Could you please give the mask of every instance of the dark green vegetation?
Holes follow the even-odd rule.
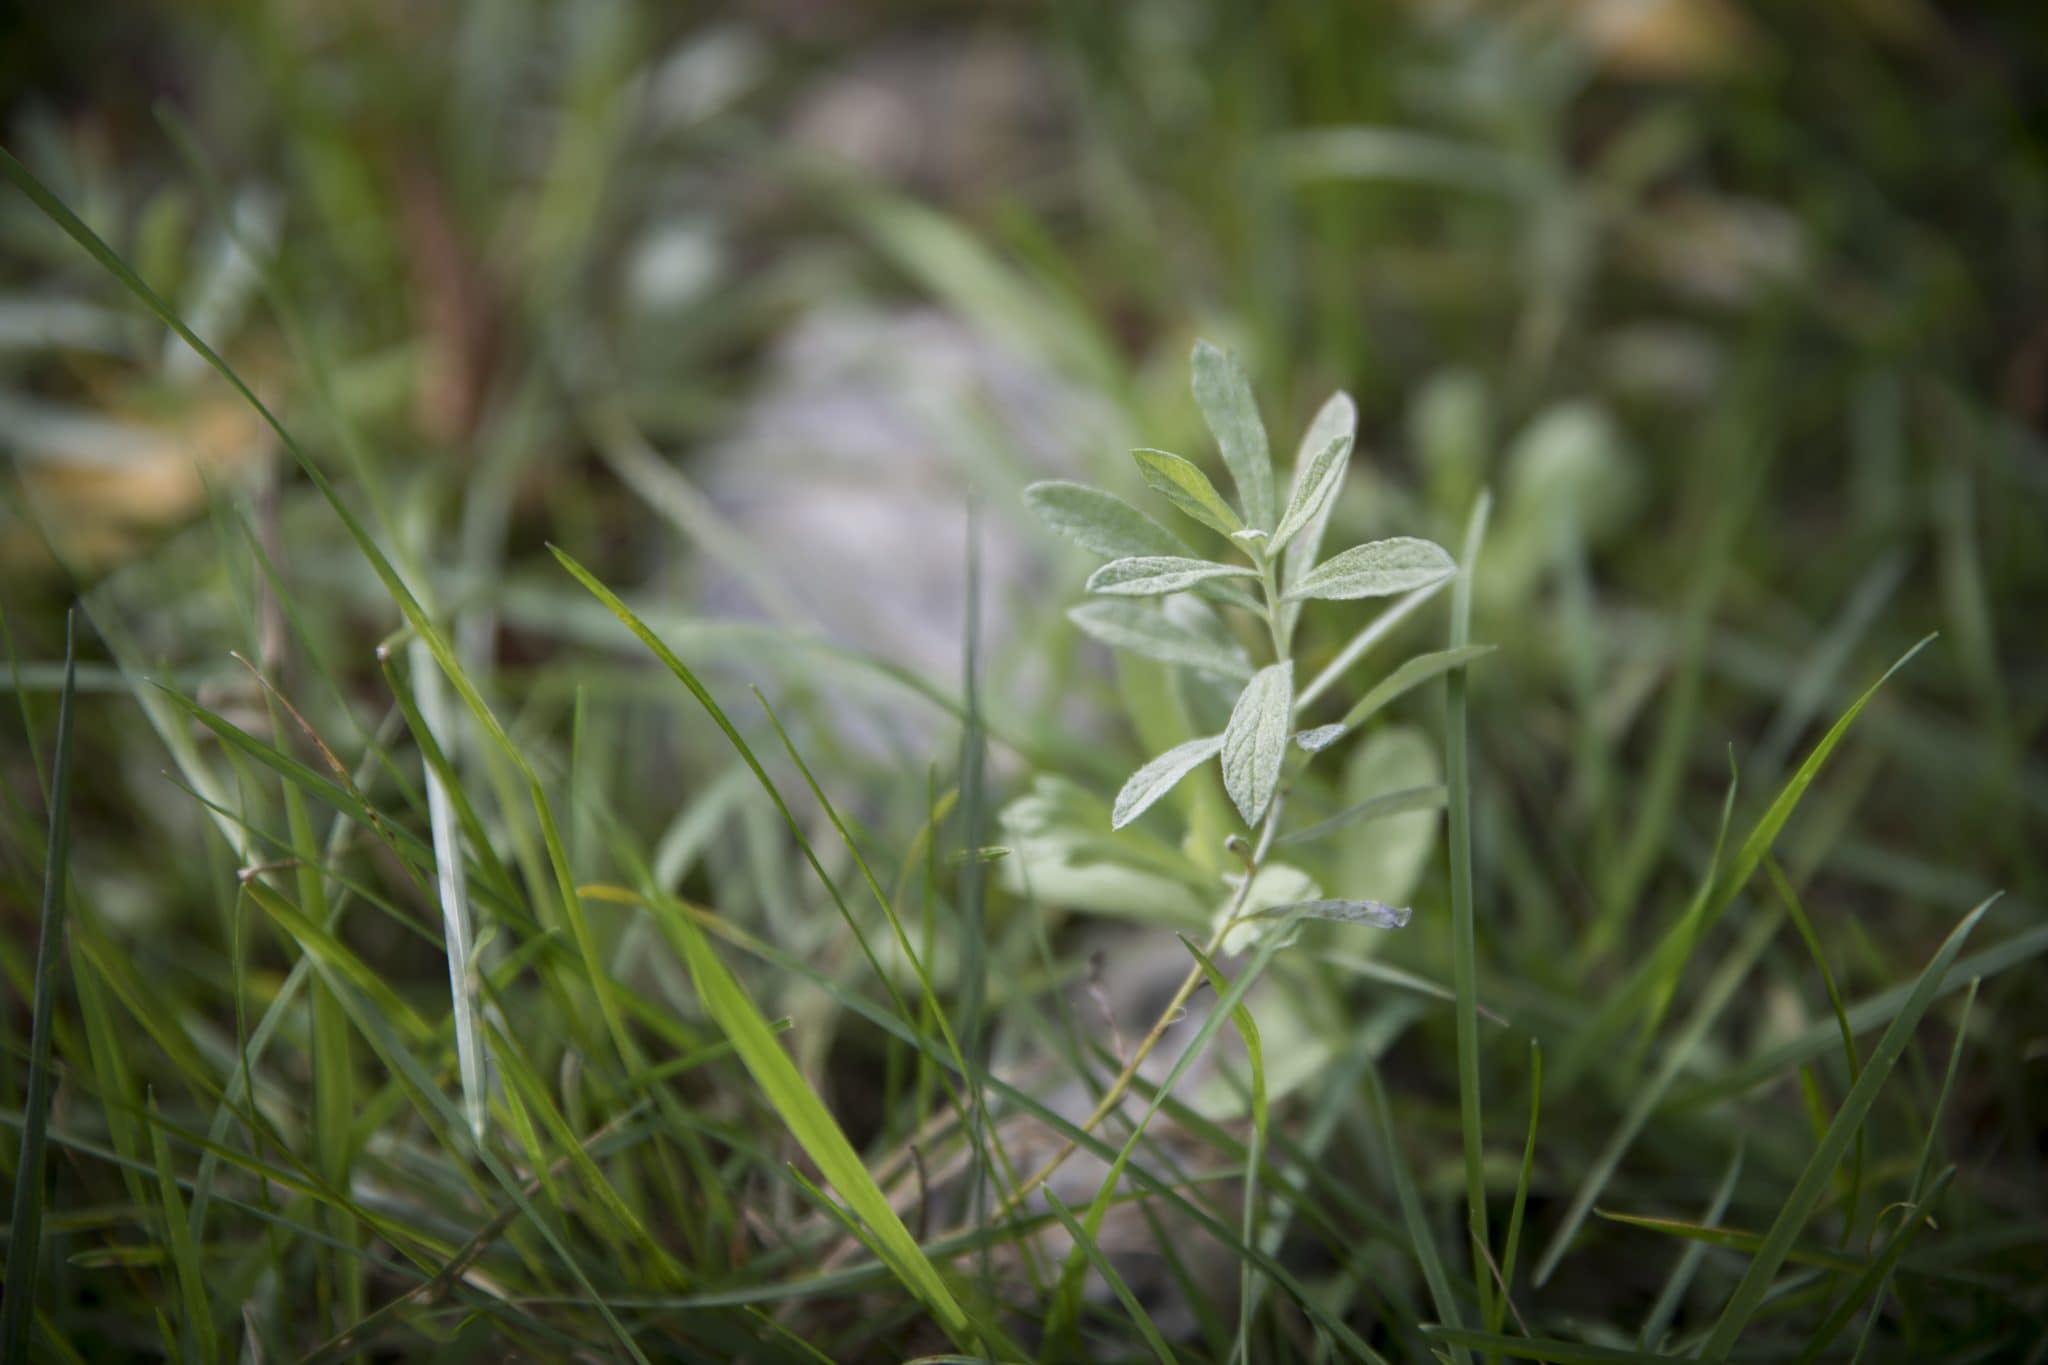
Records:
[[[0,881],[7,1359],[1132,1359],[2041,1359],[2048,1348],[2047,948],[2048,710],[2048,34],[2032,5],[1956,19],[1913,4],[1646,4],[1634,29],[1571,5],[1507,20],[1435,6],[1212,3],[950,10],[780,3],[692,28],[653,5],[123,7],[119,23],[0,18],[0,624]],[[1425,602],[1321,601],[1280,630],[1225,601],[1221,638],[1077,605],[1094,561],[1044,532],[1021,490],[1042,478],[1098,483],[1165,518],[1128,449],[1173,450],[1231,487],[1187,381],[1197,333],[1244,358],[1286,492],[1298,442],[1332,389],[1355,398],[1359,427],[1326,546],[1422,536],[1471,571]],[[1145,761],[1222,727],[1237,686],[1286,639],[1297,703],[1364,630],[1372,642],[1301,708],[1302,723],[1364,722],[1310,768],[1287,768],[1277,853],[1322,894],[1412,906],[1405,928],[1310,922],[1242,946],[1213,935],[1245,825],[1213,762],[1113,832],[1116,793]],[[1194,1009],[1112,1115],[1082,1123],[1183,978]],[[1111,662],[1119,629],[1177,658]],[[1210,558],[1226,541],[1184,520],[1173,531]]]

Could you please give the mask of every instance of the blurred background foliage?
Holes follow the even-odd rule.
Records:
[[[246,375],[375,524],[514,730],[576,792],[570,839],[580,877],[621,879],[618,838],[720,912],[852,981],[844,934],[732,759],[544,550],[557,543],[616,585],[730,698],[760,683],[896,873],[956,764],[964,630],[974,598],[994,767],[982,841],[1010,845],[1080,827],[1154,744],[1143,689],[1066,626],[1082,568],[1022,513],[1025,482],[1072,476],[1133,492],[1132,444],[1208,454],[1184,368],[1197,333],[1243,356],[1283,452],[1333,388],[1357,397],[1361,448],[1337,516],[1347,535],[1457,535],[1482,486],[1497,498],[1474,635],[1502,647],[1474,676],[1483,993],[1526,1031],[1562,1031],[1672,918],[1709,858],[1732,753],[1752,809],[1880,669],[1930,630],[1942,635],[1877,701],[1778,847],[1853,998],[1910,977],[1962,910],[2002,887],[1987,934],[2040,926],[2048,703],[2048,11],[2037,5],[1578,0],[1547,3],[752,4],[203,2],[0,9],[0,125],[6,143]],[[391,744],[391,682],[375,653],[403,624],[328,510],[241,403],[17,194],[0,197],[0,587],[22,716],[0,742],[11,836],[0,848],[11,1039],[26,1039],[41,781],[65,604],[82,594],[88,618],[76,866],[82,902],[196,1036],[231,1043],[233,853],[183,786],[207,767],[273,831],[253,774],[177,713],[138,707],[121,675],[153,677],[251,730],[270,724],[245,653],[351,765]],[[2031,1220],[2032,1236],[1992,1249],[1926,1329],[2009,1344],[2042,1305],[2043,1006],[2020,978],[1986,985],[1978,1055],[1949,1123],[1970,1168],[1953,1198]],[[1185,923],[1170,894],[1070,885],[1041,921],[999,876],[990,949],[1023,994],[1072,979],[1089,947],[1175,956],[1162,929],[1091,939],[1073,910]],[[768,974],[758,987],[859,1142],[903,1136],[891,1049],[830,1015],[825,996]],[[373,847],[352,856],[400,910],[350,923],[356,949],[423,1009],[448,997],[432,908]],[[1427,1020],[1388,1060],[1428,1184],[1454,1167],[1447,1020]],[[1541,1311],[1593,1317],[1653,1292],[1673,1248],[1600,1228]],[[1744,1056],[1826,1017],[1808,957],[1788,937],[1711,1046]],[[1418,924],[1382,951],[1433,978],[1447,973],[1441,862],[1402,840],[1348,850],[1353,873],[1411,890]],[[1629,1171],[1634,1202],[1696,1215],[1725,1157],[1680,1125]],[[1619,1105],[1595,1085],[1541,1147],[1532,1225],[1544,1232]],[[1382,764],[1429,781],[1435,708],[1417,703],[1348,786],[1368,794]],[[1790,1157],[1754,1161],[1730,1221],[1764,1223]],[[1308,1039],[1356,1025],[1357,1000],[1334,991],[1295,1026]],[[1490,1094],[1525,1095],[1521,1043],[1495,1049]],[[376,792],[424,829],[411,780],[394,764]],[[1754,1103],[1801,1132],[1797,1091],[1783,1079]],[[1338,612],[1310,646],[1328,658],[1365,616]],[[642,941],[623,912],[601,928],[621,964]],[[259,996],[290,957],[271,942],[253,960]]]

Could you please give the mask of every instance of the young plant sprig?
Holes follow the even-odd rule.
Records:
[[[1304,764],[1353,733],[1394,696],[1484,651],[1466,649],[1434,668],[1438,655],[1413,661],[1370,692],[1337,723],[1299,731],[1296,717],[1391,624],[1450,581],[1458,569],[1451,555],[1433,541],[1401,537],[1363,543],[1319,561],[1322,539],[1355,444],[1357,413],[1351,398],[1340,390],[1322,405],[1302,441],[1286,503],[1277,505],[1269,443],[1247,377],[1234,356],[1200,340],[1192,353],[1193,393],[1236,487],[1237,505],[1229,503],[1195,464],[1177,455],[1143,448],[1132,453],[1146,483],[1184,515],[1226,538],[1245,564],[1204,559],[1176,534],[1110,492],[1068,482],[1040,482],[1025,490],[1028,503],[1056,532],[1108,560],[1086,583],[1098,599],[1069,612],[1083,632],[1116,648],[1239,687],[1225,730],[1177,744],[1136,770],[1112,806],[1112,829],[1130,825],[1211,759],[1220,760],[1225,791],[1253,836],[1232,835],[1229,844],[1244,866],[1200,956],[1244,951],[1269,934],[1290,935],[1305,918],[1399,928],[1410,912],[1367,899],[1324,899],[1312,891],[1265,905],[1253,892],[1278,837],[1286,802],[1284,774],[1290,747]],[[1404,597],[1305,688],[1296,687],[1295,627],[1304,602]],[[1142,1065],[1204,978],[1198,962],[1181,984],[1081,1128],[1090,1132],[1119,1104]],[[1216,611],[1218,606],[1248,614],[1264,624],[1272,659],[1256,669]],[[1013,1205],[1040,1187],[1077,1148],[1071,1140],[1010,1196]]]

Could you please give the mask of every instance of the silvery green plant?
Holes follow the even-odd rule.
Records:
[[[1216,440],[1239,497],[1233,506],[1192,461],[1164,451],[1141,449],[1132,453],[1145,482],[1182,514],[1226,538],[1237,560],[1204,559],[1177,534],[1113,494],[1076,483],[1044,482],[1029,487],[1026,499],[1049,525],[1084,548],[1109,558],[1086,582],[1097,599],[1071,614],[1079,628],[1117,649],[1231,681],[1238,689],[1224,731],[1182,742],[1137,769],[1112,806],[1112,829],[1130,825],[1209,760],[1220,760],[1225,791],[1244,822],[1258,833],[1248,861],[1254,875],[1278,832],[1290,746],[1303,764],[1344,740],[1391,697],[1376,690],[1339,722],[1301,729],[1296,718],[1334,679],[1333,669],[1299,690],[1292,641],[1303,604],[1418,594],[1447,582],[1457,567],[1443,547],[1422,538],[1396,537],[1353,546],[1321,559],[1323,535],[1355,445],[1356,407],[1341,391],[1326,401],[1310,426],[1284,507],[1278,501],[1268,439],[1245,373],[1232,355],[1198,340],[1192,358],[1194,396]],[[1261,918],[1315,917],[1399,927],[1408,913],[1368,899],[1318,899],[1259,907]],[[1272,659],[1256,669],[1216,616],[1216,607],[1245,613],[1263,625]],[[1410,671],[1411,685],[1458,662],[1428,655],[1428,668]],[[1235,925],[1218,925],[1218,947]]]
[[[1230,353],[1198,340],[1192,352],[1192,390],[1236,489],[1236,503],[1226,499],[1195,464],[1178,455],[1144,448],[1132,453],[1145,482],[1182,515],[1226,540],[1229,558],[1208,558],[1151,516],[1106,491],[1070,482],[1034,483],[1025,494],[1038,515],[1060,534],[1107,560],[1086,582],[1093,599],[1070,612],[1083,632],[1117,649],[1186,671],[1198,685],[1235,690],[1224,729],[1174,745],[1141,766],[1122,787],[1109,812],[1113,831],[1130,825],[1211,760],[1220,762],[1224,789],[1247,829],[1227,841],[1244,870],[1225,879],[1232,888],[1215,918],[1204,954],[1243,951],[1270,933],[1291,937],[1306,918],[1397,928],[1407,924],[1409,910],[1362,897],[1329,898],[1301,871],[1268,859],[1280,833],[1288,788],[1305,766],[1358,732],[1376,712],[1407,690],[1484,652],[1465,647],[1415,658],[1395,669],[1335,722],[1301,728],[1300,717],[1392,624],[1456,575],[1449,552],[1430,540],[1402,536],[1355,545],[1324,558],[1321,543],[1355,446],[1357,414],[1352,400],[1340,391],[1322,405],[1303,440],[1284,503],[1280,502],[1268,439],[1245,372]],[[1305,686],[1297,686],[1296,627],[1307,603],[1402,597]],[[1351,823],[1440,804],[1440,787],[1381,796],[1286,838],[1290,843]],[[1117,1104],[1135,1072],[1203,978],[1196,967],[1084,1126],[1090,1129]],[[1258,629],[1268,661],[1256,662],[1219,613],[1234,613]],[[1019,1195],[1050,1175],[1049,1165]]]

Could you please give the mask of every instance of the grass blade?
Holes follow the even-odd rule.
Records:
[[[1232,1022],[1240,1034],[1247,1052],[1251,1095],[1252,1135],[1246,1149],[1241,1236],[1246,1245],[1254,1245],[1257,1233],[1257,1176],[1268,1138],[1268,1100],[1263,1049],[1259,1031],[1248,1007],[1241,1003],[1231,1013]],[[1236,1361],[1250,1362],[1249,1335],[1250,1318],[1255,1301],[1253,1290],[1253,1267],[1249,1261],[1240,1262],[1240,1311],[1234,1357]],[[1194,955],[1219,999],[1228,991],[1229,982],[1201,949],[1184,935],[1180,938],[1190,953]]]
[[[1683,1251],[1638,1335],[1638,1345],[1646,1349],[1653,1349],[1659,1346],[1705,1255],[1705,1244],[1695,1243]],[[1739,1141],[1733,1151],[1727,1168],[1702,1219],[1703,1226],[1714,1227],[1725,1214],[1739,1181],[1744,1159],[1744,1148]]]
[[[4,1302],[0,1310],[0,1359],[11,1365],[29,1360],[34,1325],[35,1286],[41,1258],[41,1232],[45,1186],[43,1172],[55,1079],[51,1063],[54,1009],[65,919],[70,797],[76,693],[76,614],[67,617],[65,675],[60,700],[56,746],[49,790],[49,822],[34,981],[28,1082],[11,1205]]]
[[[1885,1079],[1907,1046],[1918,1023],[1939,992],[1940,983],[1975,927],[1995,901],[1995,896],[1981,903],[1952,931],[1919,976],[1903,1009],[1894,1019],[1866,1062],[1865,1070],[1848,1095],[1724,1309],[1701,1353],[1703,1360],[1718,1361],[1726,1359],[1745,1326],[1757,1310],[1797,1236],[1818,1203],[1837,1163],[1864,1121]]]
[[[212,1362],[219,1359],[218,1343],[198,1247],[191,1230],[163,1127],[158,1122],[153,1095],[149,1101],[150,1135],[159,1182],[165,1232],[183,1306],[185,1337],[201,1361]]]
[[[1503,1300],[1495,1309],[1489,1325],[1491,1330],[1498,1330],[1503,1320],[1507,1297],[1512,1291],[1520,1239],[1532,1177],[1541,1106],[1542,1064],[1540,1042],[1531,1038],[1530,1112],[1525,1147],[1505,1238],[1500,1275]]]
[[[1096,1271],[1110,1288],[1157,1359],[1164,1365],[1176,1365],[1176,1358],[1151,1318],[1112,1263],[1056,1194],[1047,1188],[1045,1195],[1048,1204]]]
[[[662,925],[687,966],[700,999],[789,1130],[873,1238],[879,1254],[910,1290],[922,1300],[950,1337],[965,1348],[980,1335],[948,1287],[878,1187],[829,1111],[784,1051],[772,1027],[690,917],[678,912],[662,898],[654,902]]]
[[[1448,819],[1458,1080],[1468,1225],[1477,1297],[1483,1316],[1490,1316],[1492,1291],[1488,1262],[1491,1256],[1485,1199],[1484,1148],[1480,1073],[1470,767],[1468,748],[1468,664],[1461,663],[1446,674],[1445,766],[1449,791]],[[1471,512],[1462,545],[1453,593],[1449,647],[1453,655],[1469,660],[1473,583],[1490,513],[1491,496],[1482,491]]]
[[[1533,1282],[1540,1287],[1548,1281],[1626,1153],[1681,1071],[1700,1047],[1777,930],[1778,916],[1772,912],[1761,917],[1732,951],[1708,985],[1692,1015],[1672,1041],[1656,1073],[1642,1086],[1617,1127],[1589,1170],[1535,1267]]]
[[[1458,1304],[1407,1160],[1401,1148],[1377,1066],[1369,1063],[1364,1071],[1368,1098],[1410,1242],[1439,1316],[1452,1327],[1463,1326]],[[1454,1343],[1453,1356],[1460,1361],[1469,1359],[1463,1347]]]

